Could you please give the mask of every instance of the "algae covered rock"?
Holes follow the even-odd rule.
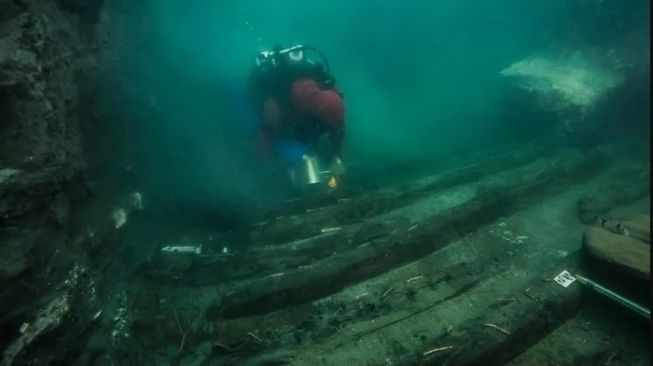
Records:
[[[545,111],[556,118],[552,122],[557,124],[556,129],[558,134],[575,134],[593,130],[598,120],[591,118],[591,114],[602,99],[623,81],[623,77],[613,69],[600,65],[589,57],[585,57],[580,50],[569,56],[560,55],[552,56],[532,56],[516,62],[500,72],[500,75],[506,78],[512,93],[520,96],[519,103],[526,105],[534,112]]]

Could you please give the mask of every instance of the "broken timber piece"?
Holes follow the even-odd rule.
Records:
[[[640,279],[650,280],[650,245],[629,236],[617,234],[608,231],[601,228],[590,228],[585,233],[583,237],[583,246],[590,256],[617,269],[622,272],[630,274]]]

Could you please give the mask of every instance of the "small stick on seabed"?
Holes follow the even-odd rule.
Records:
[[[416,276],[411,278],[407,280],[406,279],[406,284],[410,284],[412,282],[422,278],[424,276],[420,275],[418,276]]]
[[[416,224],[414,225],[407,230],[409,232],[416,228],[418,225],[419,224]]]
[[[524,294],[528,297],[534,300],[539,300],[528,292],[530,291],[528,290],[532,289],[530,287],[524,290]]]
[[[327,207],[318,207],[320,208],[307,209],[306,212],[307,213],[313,212],[325,209]]]
[[[185,340],[188,333],[189,332],[184,332],[182,327],[178,316],[176,310],[174,312],[175,319],[179,329],[180,333],[182,336],[182,338],[179,349],[179,353],[181,353],[183,349],[184,343],[185,345]]]
[[[386,296],[394,290],[394,287],[392,287],[390,288],[383,293],[382,298],[386,297]]]
[[[257,336],[257,335],[252,332],[248,332],[247,335],[248,335],[256,340],[261,343],[262,342],[261,338]]]
[[[610,365],[613,360],[617,355],[617,353],[616,352],[612,352],[608,357],[604,363],[601,365],[606,366],[610,366]]]
[[[355,297],[355,300],[357,300],[365,296],[370,295],[368,294],[370,293],[366,292],[364,293],[363,293]]]
[[[321,233],[325,233],[336,232],[341,230],[341,227],[326,227],[321,229]]]
[[[232,351],[232,348],[222,343],[216,342],[214,342],[213,345],[217,346],[226,350],[230,352]]]
[[[369,245],[370,245],[371,242],[369,241],[366,242],[361,244],[356,247],[359,248],[365,247]]]
[[[497,303],[502,304],[510,304],[510,303],[518,301],[515,297],[505,298],[507,297],[501,297],[496,299]]]
[[[423,352],[423,356],[427,356],[431,354],[447,350],[452,349],[455,347],[453,346],[443,346],[445,347],[441,347],[433,349]]]
[[[503,328],[500,327],[494,324],[488,323],[486,323],[483,325],[497,330],[507,335],[510,335],[511,333]]]

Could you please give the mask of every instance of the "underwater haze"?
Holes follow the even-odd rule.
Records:
[[[185,77],[200,80],[214,77],[222,86],[220,100],[235,98],[243,91],[234,87],[243,82],[257,52],[279,45],[309,44],[321,49],[329,58],[337,80],[346,97],[349,151],[354,155],[387,158],[398,156],[418,156],[445,152],[471,140],[478,140],[496,127],[495,107],[500,96],[498,89],[498,71],[513,61],[541,48],[559,24],[565,22],[564,1],[541,2],[505,1],[486,3],[476,1],[400,2],[344,2],[255,1],[242,4],[223,5],[209,1],[195,1],[189,4],[176,1],[160,1],[152,7],[152,19],[162,58],[151,62],[169,63]]]
[[[109,123],[125,123],[130,134],[115,137],[124,144],[123,157],[114,152],[116,140],[94,147],[100,172],[112,165],[122,173],[127,165],[128,183],[157,197],[175,197],[209,204],[213,201],[245,209],[277,201],[280,193],[268,184],[253,150],[257,120],[246,100],[245,84],[256,53],[276,45],[306,44],[319,48],[327,56],[337,82],[344,95],[346,115],[345,162],[352,176],[411,161],[436,166],[450,159],[544,137],[531,133],[543,129],[539,120],[507,121],[502,69],[530,55],[545,52],[555,38],[578,22],[569,1],[437,1],[331,2],[263,1],[233,2],[161,0],[122,5],[125,14],[115,32],[126,37],[117,47],[120,67],[107,77],[121,79],[119,96],[111,87],[104,102]],[[111,176],[97,181],[113,182],[124,174],[107,174]],[[374,180],[396,175],[391,170],[374,176]]]
[[[0,299],[0,365],[340,366],[373,365],[649,365],[650,361],[650,0],[51,0],[0,0]]]

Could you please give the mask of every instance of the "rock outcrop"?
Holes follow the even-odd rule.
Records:
[[[80,127],[80,89],[94,74],[96,45],[93,27],[102,1],[78,2],[77,6],[72,6],[72,1],[4,1],[0,2],[0,160],[0,287],[0,343],[3,365],[64,363],[66,353],[85,342],[84,335],[98,311],[97,299],[100,263],[93,261],[91,253],[98,240],[82,233],[79,217],[89,195],[82,182],[83,157]]]
[[[583,56],[582,52],[579,51],[569,57],[561,56],[533,56],[517,62],[500,72],[502,76],[509,79],[516,93],[520,94],[524,103],[530,104],[534,110],[542,110],[556,117],[560,122],[556,128],[558,134],[587,133],[596,127],[596,119],[589,118],[599,102],[603,100],[608,93],[623,81],[623,76],[615,71],[600,65]]]
[[[650,99],[650,85],[643,81],[650,79],[649,13],[651,4],[646,1],[634,1],[625,6],[622,2],[613,0],[597,1],[585,1],[577,0],[566,3],[569,16],[557,23],[545,48],[520,60],[515,60],[499,72],[505,82],[504,97],[507,123],[514,129],[527,130],[540,136],[544,134],[558,141],[582,141],[588,139],[595,144],[597,137],[609,139],[621,134],[620,130],[639,130],[648,137],[650,114],[644,113],[638,107]]]

